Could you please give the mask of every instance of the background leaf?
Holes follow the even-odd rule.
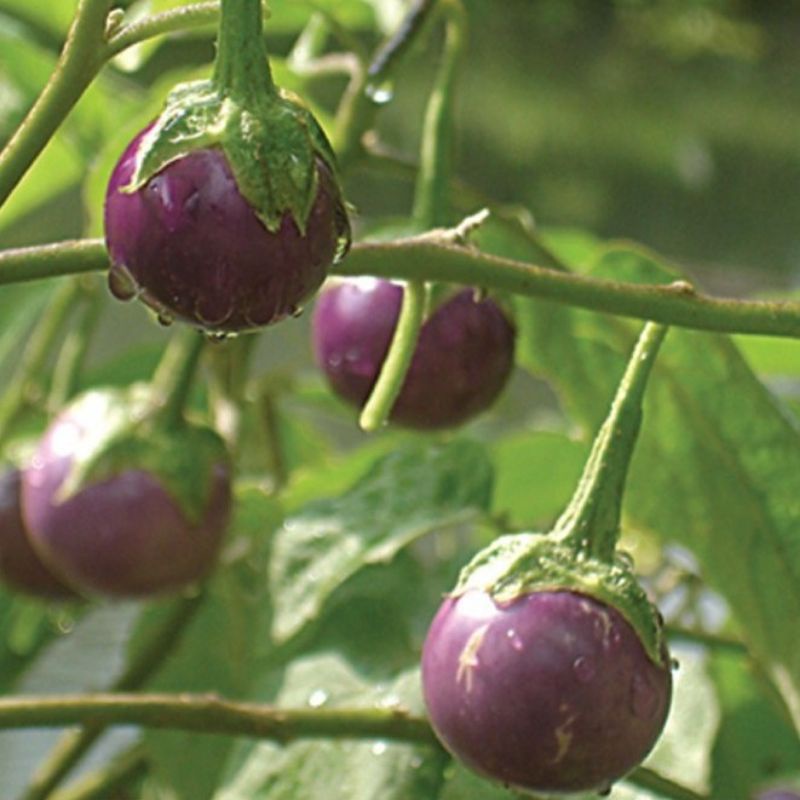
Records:
[[[326,600],[338,586],[366,565],[390,561],[400,549],[431,530],[467,520],[489,505],[492,480],[491,467],[483,448],[472,442],[457,440],[446,445],[412,446],[393,452],[376,463],[367,475],[348,492],[340,497],[310,503],[288,518],[275,537],[270,566],[270,590],[275,610],[272,634],[280,641],[294,635],[307,623],[319,614]]]

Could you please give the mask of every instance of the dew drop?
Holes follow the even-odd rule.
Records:
[[[384,105],[388,103],[393,99],[394,93],[393,84],[388,81],[378,84],[370,84],[366,87],[365,92],[372,102],[378,105]]]
[[[168,327],[172,325],[175,319],[167,312],[162,310],[157,313],[157,320],[159,324],[165,327]]]
[[[372,754],[376,756],[381,756],[387,751],[387,746],[385,742],[376,742],[371,749]]]
[[[300,306],[294,306],[289,309],[290,314],[293,318],[297,318],[301,317],[304,312],[304,308]]]
[[[114,297],[122,302],[129,301],[135,298],[139,292],[138,287],[133,277],[125,267],[116,264],[111,266],[107,278],[109,290]]]
[[[589,657],[583,656],[578,656],[573,663],[573,670],[577,680],[583,683],[589,683],[595,676],[597,671],[595,661]]]
[[[643,720],[648,720],[652,718],[657,711],[658,703],[658,694],[652,685],[640,674],[636,674],[633,678],[630,690],[630,709],[633,714]]]
[[[227,339],[232,337],[232,334],[227,332],[221,331],[204,331],[205,335],[208,342],[212,344],[220,344],[226,341]]]
[[[506,631],[506,637],[508,638],[512,648],[518,652],[521,652],[524,648],[524,644],[521,638],[513,628],[511,628]]]
[[[324,705],[328,699],[328,693],[322,689],[315,689],[310,695],[308,699],[308,706],[312,708],[318,708]]]

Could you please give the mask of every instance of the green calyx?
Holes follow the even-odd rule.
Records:
[[[260,0],[223,0],[216,66],[212,79],[179,84],[170,92],[162,112],[139,144],[134,173],[123,191],[136,192],[169,164],[199,149],[218,148],[224,153],[240,191],[269,231],[276,232],[287,213],[291,216],[301,233],[305,233],[307,221],[318,192],[318,159],[336,176],[336,158],[328,140],[312,113],[293,95],[272,84],[262,33],[262,10]]]
[[[489,593],[498,603],[508,603],[523,595],[543,591],[572,591],[592,597],[618,610],[637,632],[650,658],[662,666],[665,659],[660,617],[633,575],[631,558],[616,549],[619,537],[622,499],[628,469],[634,450],[642,418],[642,403],[648,378],[667,329],[654,323],[647,323],[638,339],[607,416],[596,437],[579,483],[567,508],[548,535],[528,533],[502,536],[481,552],[463,570],[454,594],[476,589]]]
[[[554,539],[551,535],[538,533],[520,533],[501,536],[480,552],[463,569],[452,595],[457,596],[472,590],[486,592],[500,605],[508,604],[525,595],[551,591],[570,591],[593,598],[619,611],[634,629],[651,661],[666,667],[663,629],[658,612],[648,599],[631,569],[631,560],[626,553],[617,552],[611,562],[586,556],[577,557],[574,549]]]
[[[79,449],[73,455],[70,471],[59,491],[58,500],[63,502],[88,487],[133,470],[141,470],[153,476],[177,503],[189,521],[196,524],[201,520],[206,510],[213,472],[220,464],[228,465],[229,457],[223,440],[211,429],[186,422],[170,427],[159,424],[148,386],[135,385],[125,389],[106,389],[87,392],[70,405],[66,414],[90,433],[83,436]]]

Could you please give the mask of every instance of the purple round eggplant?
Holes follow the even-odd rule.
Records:
[[[134,192],[123,191],[134,173],[138,146],[148,129],[143,130],[126,148],[112,173],[105,199],[105,235],[112,264],[109,276],[110,290],[120,299],[139,298],[157,312],[164,321],[176,318],[210,331],[234,332],[266,326],[298,312],[323,282],[328,269],[347,241],[349,228],[337,181],[324,160],[317,158],[318,189],[303,233],[287,210],[275,232],[269,231],[240,191],[222,148],[197,149],[170,163]]]
[[[603,791],[641,762],[655,743],[665,723],[671,696],[670,668],[656,664],[648,656],[634,629],[615,608],[573,591],[536,591],[501,606],[487,593],[473,589],[443,602],[428,632],[422,656],[422,680],[425,700],[434,730],[448,750],[476,772],[519,789],[540,792]]]
[[[45,600],[71,600],[78,599],[76,593],[44,564],[32,546],[22,518],[20,498],[21,474],[18,469],[12,468],[0,474],[0,579],[12,589]]]
[[[453,427],[463,423],[491,406],[504,387],[513,367],[515,329],[499,306],[491,299],[476,302],[472,288],[459,291],[436,308],[424,324],[404,383],[390,415],[392,421],[411,428],[432,429]],[[315,359],[335,393],[358,408],[364,405],[376,380],[390,345],[402,303],[402,287],[385,279],[363,278],[333,283],[319,294],[312,318],[312,339]]]
[[[194,519],[160,475],[151,470],[128,465],[102,479],[73,489],[69,484],[82,452],[89,448],[103,422],[92,413],[93,403],[80,403],[63,411],[47,430],[22,478],[22,514],[34,547],[47,565],[88,596],[93,594],[114,597],[140,597],[175,591],[206,576],[215,564],[229,518],[231,506],[231,478],[229,464],[224,459],[211,463],[201,513]]]

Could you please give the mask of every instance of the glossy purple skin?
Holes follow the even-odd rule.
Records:
[[[32,546],[22,518],[20,498],[21,474],[19,470],[11,468],[0,474],[0,579],[12,589],[45,600],[68,600],[77,598],[77,594],[49,569],[44,564]]]
[[[205,511],[198,522],[190,521],[177,502],[153,476],[141,470],[130,469],[113,477],[86,487],[65,500],[58,498],[58,491],[68,474],[75,450],[96,421],[71,416],[67,410],[55,420],[45,434],[30,465],[23,474],[22,493],[23,514],[33,545],[46,563],[84,593],[118,597],[138,597],[173,591],[204,577],[214,566],[229,518],[231,506],[231,479],[227,465],[219,464],[213,469]]]
[[[616,610],[588,597],[567,590],[527,594],[508,605],[498,607],[488,594],[472,590],[459,597],[445,599],[429,630],[422,656],[422,678],[425,700],[434,730],[450,752],[479,774],[518,788],[538,792],[568,792],[605,789],[637,765],[652,748],[665,723],[671,695],[671,671],[651,662],[633,629]]]
[[[431,429],[457,426],[490,407],[503,389],[513,367],[515,329],[497,304],[491,300],[475,302],[473,289],[463,289],[440,305],[423,325],[405,382],[390,415],[392,421],[412,428]],[[376,380],[390,344],[402,302],[402,287],[389,281],[370,278],[336,283],[323,290],[317,300],[312,319],[312,337],[315,360],[324,372],[331,387],[342,398],[359,407],[363,406]]]
[[[133,175],[137,146],[147,128],[128,145],[111,175],[105,199],[105,233],[112,264],[109,282],[113,292],[122,299],[137,296],[163,316],[177,318],[211,331],[232,332],[265,326],[292,314],[320,287],[335,256],[342,236],[347,230],[346,215],[336,183],[328,167],[318,159],[319,189],[303,236],[288,212],[276,233],[268,231],[238,189],[225,155],[218,148],[200,149],[169,164],[136,193],[120,192]]]

